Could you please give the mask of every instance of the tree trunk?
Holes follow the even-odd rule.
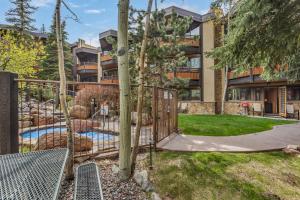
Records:
[[[140,53],[139,58],[139,84],[138,89],[137,116],[137,120],[135,136],[133,150],[131,154],[131,173],[133,173],[135,169],[136,162],[136,158],[138,153],[139,143],[140,134],[142,123],[143,104],[144,94],[144,81],[145,61],[145,55],[148,39],[148,35],[150,23],[150,19],[152,4],[153,0],[148,0],[148,6],[146,16],[145,27],[142,44]]]
[[[117,43],[118,69],[119,77],[120,99],[120,129],[119,138],[120,142],[119,157],[119,177],[121,181],[126,180],[130,177],[131,171],[130,163],[131,141],[131,117],[130,94],[129,67],[128,58],[128,18],[129,0],[119,0],[118,11],[118,39]]]
[[[73,140],[73,136],[71,128],[71,122],[67,106],[66,99],[66,89],[67,85],[66,82],[66,78],[64,66],[64,59],[63,44],[62,40],[60,12],[61,6],[61,0],[57,0],[56,3],[55,13],[56,25],[57,50],[58,54],[58,63],[60,79],[60,88],[59,92],[60,102],[63,113],[66,120],[67,132],[68,136],[67,140],[68,156],[66,164],[66,180],[70,180],[74,178],[73,167],[74,161]]]
[[[229,68],[229,65],[227,65],[225,66],[224,83],[224,89],[222,99],[221,112],[222,116],[224,114],[225,106],[226,96],[228,85],[228,78],[227,76]],[[230,20],[231,14],[232,0],[229,0],[229,8],[227,16],[227,34],[229,34],[230,28]]]
[[[223,110],[225,110],[225,106],[226,96],[228,84],[228,79],[227,75],[228,71],[228,65],[225,66],[224,74],[225,72],[224,77],[224,88],[222,96],[222,100],[221,105],[222,103],[221,108],[221,114],[223,115],[225,111]]]

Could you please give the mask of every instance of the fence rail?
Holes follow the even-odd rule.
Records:
[[[71,119],[72,130],[74,139],[74,148],[76,157],[98,154],[109,151],[117,151],[119,148],[119,89],[118,85],[87,82],[67,82],[67,102]],[[19,139],[20,151],[24,152],[42,150],[60,147],[66,147],[67,142],[66,124],[59,100],[59,81],[31,80],[15,79],[19,89],[18,100],[19,130]],[[149,145],[152,140],[158,142],[177,130],[177,91],[157,87],[145,86],[145,99],[144,103],[141,133],[139,144],[141,146]],[[132,86],[132,103],[133,107],[131,117],[132,145],[134,140],[135,127],[137,119],[136,108],[137,98],[137,86]]]

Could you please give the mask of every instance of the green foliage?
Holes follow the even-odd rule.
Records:
[[[48,35],[48,39],[45,48],[46,55],[41,64],[41,70],[38,75],[39,79],[55,80],[59,80],[59,75],[58,60],[57,51],[56,38],[54,18],[53,20],[53,24],[51,27],[50,33]],[[66,76],[68,80],[72,80],[72,66],[73,66],[71,50],[69,44],[67,44],[66,39],[67,41],[68,34],[65,30],[66,25],[65,21],[63,22],[62,23],[62,28],[63,46],[64,50],[65,66],[65,70]]]
[[[49,87],[37,87],[31,86],[30,90],[30,94],[31,98],[33,98],[41,102],[50,100],[51,99],[55,99],[55,91],[53,91],[53,88]],[[26,88],[23,89],[26,90]]]
[[[37,8],[30,5],[31,0],[11,0],[9,1],[13,4],[14,8],[10,9],[6,14],[6,21],[14,25],[15,29],[16,28],[22,33],[25,31],[33,31],[37,29],[31,24],[36,21],[31,17],[31,16]]]
[[[227,136],[240,135],[259,132],[267,130],[271,130],[275,125],[277,125],[296,123],[292,121],[267,119],[253,118],[244,116],[224,115],[179,115],[179,126],[181,130],[182,130],[184,134],[193,135],[218,136]]]
[[[152,13],[150,24],[150,32],[148,36],[148,41],[146,53],[146,57],[145,80],[146,84],[152,85],[167,86],[169,82],[166,76],[167,73],[171,71],[176,67],[186,65],[187,59],[183,50],[184,45],[181,45],[179,42],[185,35],[192,21],[190,17],[181,18],[174,13],[169,17],[165,17],[165,11],[156,11]],[[144,32],[144,21],[145,11],[132,8],[130,8],[129,21],[129,63],[131,83],[136,85],[138,74],[137,64]],[[116,57],[116,41],[112,38],[107,38],[108,42],[112,44],[113,48],[112,55]]]
[[[233,69],[238,72],[245,71],[257,66],[264,66],[264,71],[263,78],[267,80],[274,79],[279,79],[285,77],[291,80],[300,80],[300,25],[300,6],[299,1],[289,0],[284,1],[280,0],[268,0],[264,1],[256,0],[240,0],[235,4],[234,9],[233,16],[230,21],[230,32],[226,35],[224,46],[217,48],[209,55],[218,60],[216,68],[223,68],[229,63],[233,63]],[[285,69],[288,65],[288,70]]]
[[[32,78],[36,76],[37,69],[36,67],[40,62],[43,58],[44,52],[44,47],[41,41],[37,41],[33,38],[27,35],[22,35],[15,31],[4,30],[0,32],[0,70],[13,72],[18,74],[20,78]]]
[[[168,87],[173,88],[177,90],[179,99],[186,99],[189,95],[189,90],[187,89],[189,86],[190,79],[184,78],[180,78],[174,77],[173,79],[169,80],[168,81],[165,86]]]

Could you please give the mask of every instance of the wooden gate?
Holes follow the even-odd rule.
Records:
[[[153,90],[153,104],[152,108],[153,118],[153,128],[154,142],[155,144],[160,141],[167,137],[178,130],[178,121],[177,102],[178,104],[177,95],[177,91],[175,90],[166,89],[162,88],[154,87]]]
[[[286,95],[287,97],[286,92],[286,87],[284,86],[285,87],[280,87],[278,88],[279,104],[279,115],[285,117],[286,117]]]

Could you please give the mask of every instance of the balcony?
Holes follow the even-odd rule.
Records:
[[[117,60],[112,57],[113,56],[107,55],[101,55],[101,64],[104,70],[105,69],[110,69],[117,68]]]
[[[79,73],[97,73],[97,69],[98,65],[96,62],[84,62],[80,63],[77,67],[78,74]]]
[[[113,59],[112,56],[108,55],[101,55],[101,62],[103,62],[108,61]]]
[[[118,76],[103,76],[101,79],[100,83],[103,84],[119,84]]]
[[[190,36],[186,36],[185,38],[179,40],[179,44],[186,46],[193,47],[198,47],[200,46],[200,42],[199,39],[196,39],[192,36],[188,37]]]
[[[233,71],[227,73],[229,74],[227,75],[228,79],[234,79],[246,77],[251,75],[251,71],[250,70],[242,73],[237,74],[236,72]],[[262,74],[264,69],[261,67],[256,67],[252,69],[252,76],[258,75]]]
[[[176,77],[177,78],[182,78],[194,80],[199,80],[200,78],[200,69],[198,68],[183,67],[179,67],[173,72],[168,73],[168,79],[172,79]]]
[[[197,37],[196,39],[195,36],[185,36],[185,38],[178,38],[177,43],[178,41],[178,44],[188,47],[190,47],[199,48],[200,46],[200,41]],[[161,41],[161,45],[170,45],[170,43]]]

